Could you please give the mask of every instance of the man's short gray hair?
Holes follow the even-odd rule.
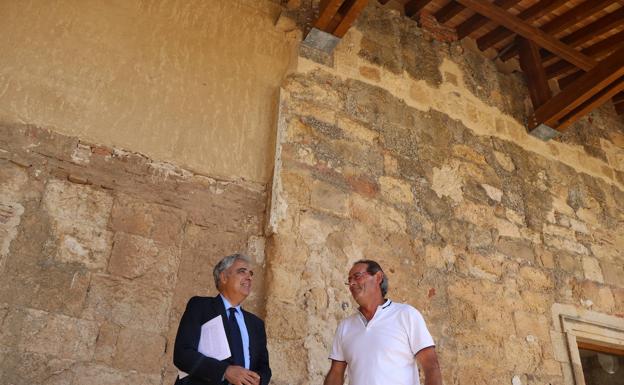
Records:
[[[213,270],[213,275],[215,283],[215,287],[219,290],[219,285],[221,271],[222,272],[226,270],[233,265],[235,261],[240,260],[245,262],[249,264],[251,263],[250,258],[242,254],[233,254],[225,257],[220,260],[215,266]]]
[[[373,275],[380,271],[383,277],[380,286],[381,292],[383,297],[385,298],[388,290],[389,284],[387,275],[383,271],[379,263],[373,260],[358,260],[352,265],[361,264],[366,264],[367,268],[366,270],[369,274]]]

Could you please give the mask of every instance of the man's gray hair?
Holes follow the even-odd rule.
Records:
[[[215,287],[219,290],[219,285],[221,271],[222,272],[226,270],[233,265],[235,261],[240,260],[245,262],[249,264],[251,263],[250,258],[242,254],[234,254],[225,257],[218,262],[215,266],[213,270],[213,275],[215,283]]]
[[[352,265],[361,264],[366,264],[367,268],[366,270],[369,274],[373,275],[380,271],[381,271],[383,277],[380,286],[381,292],[383,297],[385,298],[388,290],[389,284],[387,275],[383,271],[379,263],[373,260],[358,260]]]

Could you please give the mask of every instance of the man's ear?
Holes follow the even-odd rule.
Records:
[[[383,281],[384,273],[381,271],[379,271],[375,273],[375,279],[377,283],[378,284],[379,284]]]

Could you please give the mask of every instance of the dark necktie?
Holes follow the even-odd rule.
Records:
[[[241,332],[237,321],[235,315],[237,310],[233,307],[229,308],[229,313],[230,345],[233,363],[240,366],[244,367],[245,365]]]

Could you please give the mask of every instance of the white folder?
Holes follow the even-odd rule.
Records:
[[[223,360],[231,356],[228,342],[221,316],[219,315],[203,324],[201,327],[201,333],[197,351],[204,355],[219,360]],[[181,379],[189,375],[179,369],[179,378]]]

